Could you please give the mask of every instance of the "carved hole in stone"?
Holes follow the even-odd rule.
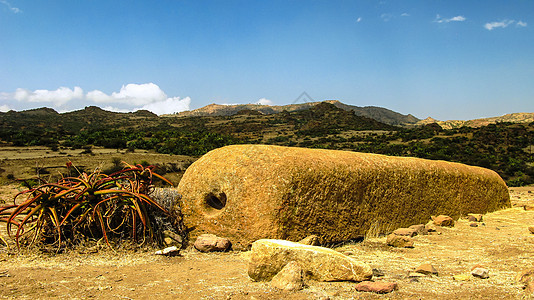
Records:
[[[222,210],[226,205],[226,197],[225,193],[219,193],[218,195],[212,194],[214,193],[210,193],[206,196],[205,200],[205,204],[207,209],[212,210],[210,209],[218,210]]]

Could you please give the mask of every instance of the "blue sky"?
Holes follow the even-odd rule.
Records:
[[[110,110],[127,111],[144,108],[160,114],[201,107],[210,104],[256,103],[281,105],[293,103],[304,90],[316,101],[334,99],[357,106],[380,106],[421,118],[430,116],[440,120],[488,117],[517,112],[534,112],[534,1],[446,1],[430,0],[408,1],[262,1],[256,0],[230,1],[195,1],[9,0],[0,0],[0,110],[19,110],[47,106],[63,112],[94,104]]]

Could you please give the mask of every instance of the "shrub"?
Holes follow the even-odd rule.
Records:
[[[109,175],[96,171],[90,174],[80,172],[78,177],[65,177],[54,183],[45,183],[21,192],[16,195],[13,204],[0,207],[0,221],[6,222],[7,235],[14,238],[18,248],[22,245],[29,246],[39,243],[55,246],[58,251],[63,247],[73,245],[88,238],[104,239],[111,248],[110,239],[115,238],[121,240],[127,239],[142,245],[147,240],[154,242],[154,231],[151,224],[149,211],[155,209],[168,215],[167,210],[154,201],[149,195],[153,188],[153,181],[156,177],[170,184],[167,179],[153,172],[154,166],[131,165],[124,163],[126,167],[119,171]],[[25,198],[20,204],[16,204],[16,200],[21,197]],[[75,168],[70,162],[66,164],[69,169]]]

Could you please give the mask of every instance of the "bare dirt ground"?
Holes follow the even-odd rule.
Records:
[[[534,187],[526,188],[511,188],[513,208],[487,214],[478,227],[471,227],[467,220],[459,220],[454,228],[439,228],[440,234],[415,237],[415,249],[399,249],[386,246],[384,237],[368,239],[361,243],[343,245],[335,249],[383,271],[384,276],[373,279],[398,282],[398,290],[386,295],[357,292],[352,282],[341,282],[327,283],[308,281],[306,289],[296,292],[287,292],[274,289],[267,283],[251,281],[247,274],[247,252],[214,253],[206,254],[190,249],[182,251],[181,256],[171,257],[156,256],[147,251],[134,252],[102,250],[96,253],[85,253],[73,250],[63,254],[18,253],[0,247],[0,297],[8,299],[32,299],[41,298],[77,299],[88,298],[147,299],[151,298],[164,299],[534,299],[523,291],[522,285],[514,280],[519,271],[534,267],[534,234],[528,233],[527,226],[534,226],[534,210],[525,210],[525,206],[534,205]],[[431,263],[439,272],[438,276],[413,279],[407,275],[422,263]],[[477,265],[487,268],[491,274],[488,279],[471,278],[467,281],[455,281],[452,275],[467,274]]]

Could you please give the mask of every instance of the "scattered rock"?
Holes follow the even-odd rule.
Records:
[[[281,271],[274,276],[271,281],[271,286],[283,290],[292,291],[296,291],[300,290],[304,287],[303,274],[303,270],[295,261],[291,261],[283,267]]]
[[[364,281],[357,284],[356,284],[355,288],[357,291],[366,292],[372,292],[382,294],[389,293],[396,289],[397,289],[397,283],[395,282],[388,282],[378,281],[374,282],[370,281]]]
[[[487,269],[483,268],[474,268],[476,269],[472,270],[471,274],[476,277],[483,279],[489,278],[489,271]]]
[[[436,269],[432,265],[427,263],[428,264],[423,264],[416,268],[415,272],[427,275],[438,275],[438,273]]]
[[[252,243],[248,273],[251,278],[256,281],[270,281],[289,261],[294,261],[300,265],[304,271],[311,279],[319,281],[360,281],[369,280],[372,276],[372,269],[368,265],[328,248],[307,245],[283,240],[262,239]]]
[[[179,248],[182,248],[183,244],[183,240],[181,236],[178,234],[172,231],[168,230],[164,230],[163,232],[163,236],[165,244],[168,246],[175,246]]]
[[[428,231],[425,225],[426,224],[419,224],[417,225],[413,225],[409,226],[410,229],[414,229],[415,230],[417,234],[422,235],[427,235],[428,233]]]
[[[451,217],[444,215],[440,215],[436,217],[435,217],[433,221],[434,224],[438,226],[447,227],[454,227],[454,221]]]
[[[470,223],[469,226],[472,227],[478,227],[478,224],[476,223]]]
[[[529,211],[534,211],[534,205],[525,205],[524,208],[524,210]]]
[[[159,250],[154,253],[157,255],[174,256],[180,255],[179,254],[179,249],[175,246],[170,246],[172,247],[168,247],[162,250]]]
[[[416,235],[417,235],[417,233],[415,229],[409,228],[399,228],[394,231],[393,230],[393,234],[401,236],[407,236],[412,237]]]
[[[456,275],[453,275],[453,279],[457,281],[467,281],[471,280],[472,276],[469,274],[460,274]]]
[[[529,226],[531,227],[528,227],[529,232],[532,234],[534,234],[534,226]]]
[[[213,234],[202,234],[195,240],[194,247],[198,250],[202,252],[225,251],[229,249],[231,245],[230,241],[227,238],[219,237]]]
[[[398,235],[391,233],[393,234],[388,235],[386,241],[387,245],[400,248],[412,248],[414,247],[414,243],[412,238],[408,236],[404,236]]]
[[[481,214],[468,214],[468,221],[473,222],[482,222],[483,218],[483,215]]]
[[[305,238],[300,241],[299,242],[299,243],[307,245],[316,246],[320,246],[319,237],[316,235],[311,235]]]
[[[477,264],[473,266],[473,268],[472,266],[470,270],[472,271],[477,268],[484,268],[484,266],[480,264]]]

